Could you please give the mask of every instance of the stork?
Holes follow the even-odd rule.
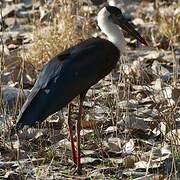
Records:
[[[112,6],[106,6],[99,11],[97,18],[98,24],[100,28],[106,35],[108,39],[96,38],[91,38],[77,44],[67,49],[54,57],[44,66],[37,79],[29,95],[20,112],[15,128],[17,132],[24,127],[30,127],[45,120],[49,116],[58,111],[69,104],[75,97],[80,96],[79,111],[78,119],[76,125],[77,151],[75,150],[70,117],[68,117],[68,121],[70,137],[72,149],[72,158],[77,167],[77,172],[81,174],[80,149],[80,136],[82,107],[85,96],[89,88],[110,73],[111,71],[116,65],[120,57],[125,52],[125,39],[120,28],[125,30],[139,41],[145,45],[147,45],[146,41],[141,36],[134,28],[124,17],[120,9]]]

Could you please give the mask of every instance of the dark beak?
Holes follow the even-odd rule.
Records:
[[[116,18],[116,22],[114,22],[120,26],[120,27],[126,31],[131,35],[137,39],[139,41],[145,45],[148,46],[148,45],[145,39],[142,37],[141,36],[135,29],[123,16],[122,14],[120,18]]]

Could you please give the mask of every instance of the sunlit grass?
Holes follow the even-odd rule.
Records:
[[[176,13],[178,14],[174,14],[174,16],[169,17],[171,16],[162,15],[160,14],[158,22],[159,24],[160,29],[159,30],[160,34],[165,36],[170,39],[175,38],[173,39],[178,41],[180,40],[179,38],[180,26],[179,21],[180,23],[180,13]]]
[[[52,13],[54,16],[53,21],[48,23],[44,26],[39,20],[34,20],[35,28],[33,34],[33,43],[27,51],[27,59],[38,69],[51,58],[55,55],[61,52],[65,49],[87,38],[91,35],[93,26],[90,18],[88,18],[88,13],[84,12],[81,7],[80,2],[78,5],[78,1],[66,0],[68,1],[58,1],[55,6],[57,6],[56,10]]]

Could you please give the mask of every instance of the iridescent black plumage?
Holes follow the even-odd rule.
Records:
[[[24,125],[31,126],[37,122],[41,122],[47,118],[50,115],[56,112],[65,106],[74,98],[80,94],[87,91],[90,87],[96,83],[110,72],[115,66],[119,58],[120,53],[117,47],[113,45],[110,41],[104,39],[96,38],[91,38],[80,43],[66,50],[60,54],[56,56],[45,65],[40,74],[33,88],[24,105],[18,118],[18,122],[16,126],[16,130],[23,128]]]

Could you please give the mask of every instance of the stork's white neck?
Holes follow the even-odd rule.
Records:
[[[107,36],[109,41],[110,41],[120,50],[121,54],[121,55],[125,53],[125,49],[126,43],[122,32],[121,29],[108,18],[110,14],[109,13],[106,9],[107,8],[103,8],[103,10],[102,8],[98,14],[97,18],[98,24],[103,33],[105,33]]]

